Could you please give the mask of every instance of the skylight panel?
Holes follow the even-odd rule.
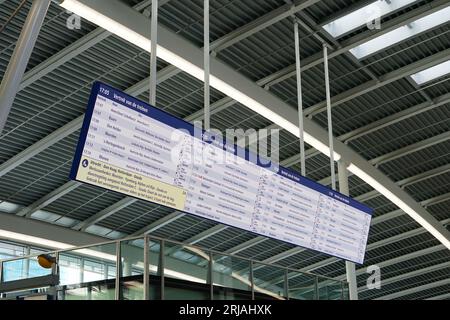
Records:
[[[421,85],[425,83],[443,76],[450,73],[450,60],[447,60],[447,61],[434,66],[419,72],[415,74],[411,75],[412,79],[419,85]]]
[[[342,35],[358,28],[372,21],[417,1],[417,0],[378,0],[368,5],[365,6],[322,26],[326,31],[336,38]]]
[[[405,25],[373,39],[353,48],[350,51],[354,56],[360,59],[393,45],[418,34],[424,32],[449,21],[450,21],[450,6],[419,19],[407,25]]]

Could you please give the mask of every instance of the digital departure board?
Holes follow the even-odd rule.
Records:
[[[102,83],[97,82],[93,86],[71,172],[72,179],[111,190],[225,224],[358,263],[363,263],[372,212],[370,208],[348,197],[304,177],[291,170],[275,165],[267,166],[261,161],[250,161],[251,153],[233,144],[213,139],[211,133],[203,131],[199,138],[193,125]]]

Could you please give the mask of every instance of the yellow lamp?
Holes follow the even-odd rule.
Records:
[[[53,264],[56,263],[56,258],[46,254],[42,254],[37,257],[39,265],[43,268],[48,269],[52,268]]]

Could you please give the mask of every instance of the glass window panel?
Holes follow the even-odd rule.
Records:
[[[400,27],[359,45],[351,49],[350,51],[356,58],[360,59],[407,39],[438,26],[449,21],[450,21],[450,6],[445,8],[419,19],[407,25]]]
[[[149,284],[150,289],[149,296],[150,300],[161,300],[161,276],[160,278],[161,273],[160,256],[161,245],[159,240],[149,239],[149,273],[150,277]]]
[[[121,242],[121,277],[120,281],[121,289],[121,299],[128,300],[142,300],[144,297],[143,284],[144,262],[144,243],[143,239],[140,241],[134,240]]]
[[[3,281],[6,282],[19,280],[37,277],[49,275],[52,273],[52,269],[47,269],[40,266],[37,261],[37,257],[31,257],[33,258],[28,258],[10,261],[4,262],[2,271],[3,275]]]
[[[296,300],[316,300],[316,277],[312,275],[300,273],[292,272],[288,272],[289,294],[289,299]]]
[[[415,74],[411,75],[412,79],[418,84],[420,85],[438,78],[450,73],[450,60],[447,61],[439,64],[432,67],[419,72]]]
[[[217,254],[213,254],[213,273],[214,295],[215,300],[251,299],[250,263],[250,261],[235,257]]]
[[[63,294],[68,299],[109,300],[115,299],[116,242],[107,244],[94,246],[82,249],[70,250],[59,254],[60,285],[69,286]]]
[[[164,253],[164,285],[165,299],[210,299],[210,287],[207,283],[208,278],[209,258],[208,253],[193,247],[165,242]]]
[[[342,288],[342,284],[340,281],[336,281],[322,278],[319,278],[318,286],[319,300],[342,300],[343,295]]]
[[[285,276],[285,271],[286,269],[274,266],[256,263],[253,263],[253,273],[254,285],[255,299],[275,299],[282,300],[286,299]]]

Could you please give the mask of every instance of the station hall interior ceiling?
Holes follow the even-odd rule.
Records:
[[[255,259],[341,279],[345,274],[345,261],[278,241],[181,213],[98,188],[69,181],[68,176],[79,134],[77,119],[84,114],[92,82],[99,80],[148,102],[149,53],[83,20],[80,29],[71,30],[65,25],[70,14],[53,2],[50,7],[5,128],[0,137],[0,211],[67,227],[74,228],[96,215],[101,217],[93,223],[84,224],[83,231],[114,239],[151,230],[149,234]],[[305,114],[322,127],[327,128],[326,112],[313,108],[325,101],[324,70],[320,61],[323,40],[331,47],[329,61],[334,135],[392,179],[446,227],[450,220],[450,73],[445,63],[450,57],[450,24],[447,20],[366,56],[359,56],[353,48],[376,33],[385,34],[384,26],[395,28],[421,26],[418,20],[449,6],[449,1],[413,1],[382,16],[380,29],[369,30],[365,24],[335,37],[323,26],[365,5],[370,1],[324,0],[293,2],[304,7],[295,13],[300,22],[303,99]],[[392,294],[403,299],[449,298],[450,252],[410,217],[356,176],[349,176],[350,196],[375,209],[369,238],[365,264],[357,267],[360,299],[374,299]],[[211,0],[210,25],[212,47],[217,58],[295,108],[297,108],[293,23],[291,18],[280,18],[289,4],[282,0]],[[204,83],[158,59],[157,106],[178,117],[192,120],[202,113]],[[199,47],[203,46],[203,1],[160,0],[159,23]],[[234,127],[249,128],[265,128],[273,125],[269,120],[211,88],[212,111],[211,126],[223,130]],[[31,3],[29,0],[0,35],[0,78],[4,74]],[[330,185],[329,158],[307,145],[306,177]],[[298,139],[283,129],[280,133],[280,161],[293,170],[300,171]],[[367,276],[364,268],[374,264],[381,266],[384,284],[380,290],[364,290]],[[19,5],[19,0],[0,1],[0,22],[4,23]],[[128,5],[147,15],[151,1],[123,0]],[[440,75],[433,77],[435,71],[418,74],[424,64],[432,66],[441,64]]]

